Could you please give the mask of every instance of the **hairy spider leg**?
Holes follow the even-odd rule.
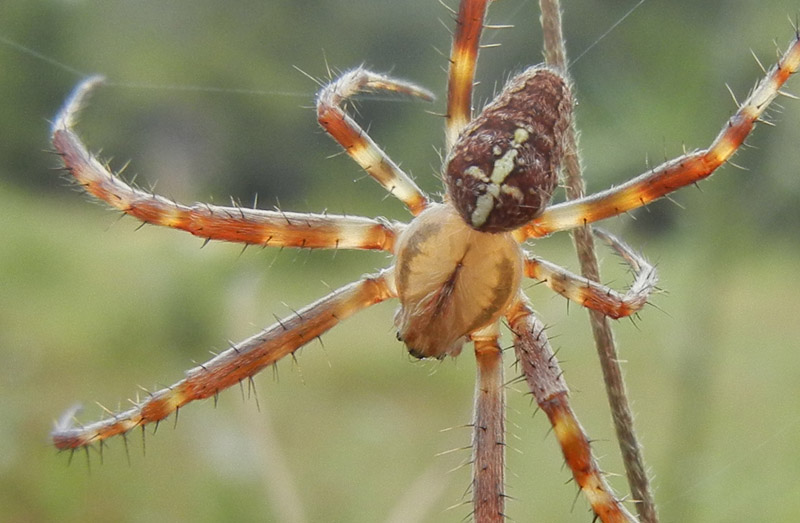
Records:
[[[251,377],[321,335],[346,318],[370,306],[395,296],[392,271],[384,271],[375,276],[369,276],[340,288],[267,328],[260,333],[232,346],[205,363],[187,371],[184,379],[168,387],[152,393],[143,402],[137,402],[132,409],[117,413],[106,419],[87,425],[75,425],[72,419],[63,420],[53,431],[52,438],[56,447],[61,450],[76,449],[100,442],[115,435],[124,435],[134,428],[161,421],[189,402],[214,396],[224,389]]]
[[[526,256],[524,271],[525,275],[542,282],[553,291],[580,305],[600,312],[614,319],[625,317],[638,312],[647,302],[649,296],[653,291],[658,280],[656,270],[649,262],[616,236],[598,229],[593,229],[593,233],[610,245],[633,270],[634,280],[627,291],[623,294],[609,287],[573,273],[557,265],[530,254]]]
[[[483,28],[489,0],[476,0],[474,1],[461,1],[456,20],[456,26],[451,49],[448,83],[446,123],[445,137],[446,141],[446,153],[450,151],[461,131],[472,120],[472,95],[475,72],[480,43],[480,38]]]
[[[619,522],[636,522],[635,518],[622,504],[606,481],[592,453],[590,442],[568,401],[569,390],[562,376],[562,372],[544,331],[544,326],[534,313],[523,294],[510,309],[506,317],[514,336],[515,353],[529,387],[539,407],[547,414],[567,464],[576,482],[588,500],[594,512],[604,523]]]
[[[796,31],[795,38],[787,50],[757,85],[707,149],[692,152],[666,162],[618,186],[596,194],[552,206],[521,229],[525,237],[543,237],[557,231],[566,230],[624,213],[645,205],[680,188],[706,178],[731,157],[743,143],[771,102],[781,93],[780,89],[792,74],[796,72],[800,63],[800,31]]]
[[[218,206],[202,203],[187,206],[133,187],[111,172],[108,168],[89,152],[73,129],[77,114],[93,88],[102,82],[102,78],[94,77],[84,81],[77,86],[57,116],[52,126],[52,142],[63,160],[66,169],[86,191],[111,206],[147,223],[181,229],[208,240],[218,240],[267,246],[291,247],[367,249],[391,251],[401,226],[381,219],[322,214],[309,214]]]
[[[499,323],[495,323],[470,336],[474,344],[477,372],[474,400],[472,455],[473,471],[472,492],[475,521],[484,522],[503,521],[505,496],[504,490],[505,454],[505,389],[502,350],[499,344]]]
[[[358,68],[347,72],[334,81],[326,85],[319,93],[317,99],[317,116],[319,124],[328,132],[363,169],[388,191],[403,202],[414,216],[425,210],[429,202],[428,198],[409,176],[397,165],[390,158],[346,112],[343,106],[351,97],[364,92],[386,91],[399,93],[416,97],[429,101],[434,99],[433,93],[413,84],[371,72],[362,68]]]

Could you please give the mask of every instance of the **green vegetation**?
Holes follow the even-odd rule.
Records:
[[[145,457],[139,433],[128,438],[129,462],[122,439],[90,454],[90,471],[84,455],[57,455],[46,438],[54,419],[77,401],[85,402],[84,422],[103,416],[95,400],[115,409],[140,389],[168,385],[211,351],[248,336],[280,315],[387,263],[383,254],[276,251],[209,243],[178,232],[144,227],[87,202],[48,169],[57,163],[47,153],[47,123],[79,76],[0,42],[0,221],[3,226],[0,272],[0,507],[6,521],[290,521],[274,498],[290,499],[282,489],[292,482],[300,501],[285,503],[315,521],[375,521],[424,509],[423,521],[461,521],[468,508],[441,509],[459,503],[468,482],[468,467],[446,473],[468,458],[468,451],[434,455],[467,444],[474,367],[468,349],[456,362],[413,362],[393,336],[391,302],[359,315],[301,351],[297,363],[288,361],[256,378],[260,410],[236,390],[182,410],[175,431],[172,418],[148,436]],[[436,19],[449,16],[437,2],[364,1],[236,3],[9,1],[0,5],[0,37],[26,46],[75,69],[106,74],[112,84],[98,91],[79,126],[91,147],[101,148],[142,185],[182,201],[238,199],[281,208],[408,218],[401,206],[370,181],[346,157],[327,158],[338,149],[316,126],[311,106],[316,85],[291,66],[325,77],[325,59],[335,69],[363,64],[420,82],[441,96],[434,105],[365,99],[360,113],[375,139],[431,192],[437,191],[441,121],[426,111],[443,111],[444,59],[432,48],[447,49],[449,36]],[[800,223],[800,102],[784,100],[774,128],[762,126],[736,161],[750,171],[728,167],[710,181],[676,195],[684,210],[668,202],[607,224],[658,263],[664,292],[636,323],[620,322],[617,331],[638,423],[664,521],[788,521],[800,511],[800,403],[800,347],[798,266]],[[590,190],[598,190],[644,170],[646,156],[653,162],[710,141],[733,107],[725,82],[742,98],[760,73],[748,50],[771,62],[773,37],[782,45],[792,36],[786,15],[796,13],[796,2],[668,2],[652,0],[573,66]],[[518,521],[589,521],[584,501],[576,497],[544,416],[534,416],[529,397],[510,390],[510,514]],[[585,314],[537,285],[528,290],[560,351],[576,411],[594,439],[605,470],[621,471]],[[484,52],[479,100],[490,97],[495,81],[539,58],[535,3],[509,0],[493,6],[492,22],[516,24],[516,28],[487,35],[504,46]],[[573,56],[587,47],[627,10],[588,0],[567,7],[565,32]],[[537,242],[537,253],[575,268],[567,236]],[[132,84],[232,88],[262,93],[136,88]],[[626,276],[607,255],[607,279],[622,287]],[[623,478],[611,478],[618,490],[625,491]],[[800,92],[800,78],[788,88]]]

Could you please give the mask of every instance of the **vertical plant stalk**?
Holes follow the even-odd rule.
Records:
[[[610,407],[631,493],[640,519],[644,523],[657,523],[658,517],[640,445],[635,433],[632,414],[628,401],[623,375],[619,362],[613,333],[608,317],[596,311],[588,309],[590,322],[604,377]],[[540,0],[541,18],[544,37],[545,62],[567,76],[566,53],[563,36],[559,0]],[[585,188],[577,145],[577,137],[574,122],[565,134],[563,173],[568,199],[576,199],[585,195]],[[588,225],[573,230],[573,237],[583,276],[594,281],[600,281],[598,264],[592,235]]]

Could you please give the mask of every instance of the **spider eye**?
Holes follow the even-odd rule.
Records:
[[[539,215],[549,203],[557,183],[557,173],[563,154],[561,137],[570,124],[572,103],[571,93],[563,77],[552,70],[537,66],[528,69],[510,80],[501,92],[463,131],[454,145],[446,161],[445,178],[448,195],[464,221],[474,229],[485,232],[501,232],[516,229]]]

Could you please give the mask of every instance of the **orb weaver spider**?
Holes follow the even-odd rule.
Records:
[[[100,78],[80,83],[53,123],[53,143],[71,174],[87,192],[144,222],[181,229],[203,238],[267,246],[383,250],[396,256],[391,267],[337,290],[187,372],[187,378],[154,393],[134,407],[87,426],[61,422],[52,435],[58,449],[77,449],[164,419],[190,401],[212,397],[291,354],[344,319],[374,304],[395,297],[401,302],[395,320],[399,336],[416,358],[441,358],[458,355],[466,341],[473,341],[478,367],[474,424],[474,496],[477,520],[490,520],[503,514],[504,420],[499,407],[504,400],[500,322],[507,322],[513,334],[515,352],[539,407],[546,413],[574,477],[595,512],[604,522],[634,519],[610,489],[594,458],[588,439],[569,404],[568,390],[541,324],[521,290],[523,276],[542,282],[568,299],[616,318],[631,315],[644,305],[655,284],[655,270],[615,236],[597,231],[634,269],[634,282],[625,294],[584,279],[524,251],[525,241],[585,225],[632,210],[710,175],[734,153],[800,61],[800,40],[796,39],[706,150],[693,152],[667,162],[615,188],[575,201],[549,206],[563,154],[559,139],[571,123],[572,96],[567,81],[554,69],[534,66],[515,76],[479,115],[472,117],[472,84],[487,1],[462,1],[451,56],[443,177],[447,192],[443,202],[432,202],[346,112],[347,100],[364,91],[390,91],[430,100],[432,94],[416,85],[359,68],[345,74],[322,89],[317,99],[318,122],[365,171],[408,207],[414,218],[408,225],[380,219],[256,210],[203,204],[185,206],[135,188],[120,179],[89,153],[73,130],[77,112]]]

